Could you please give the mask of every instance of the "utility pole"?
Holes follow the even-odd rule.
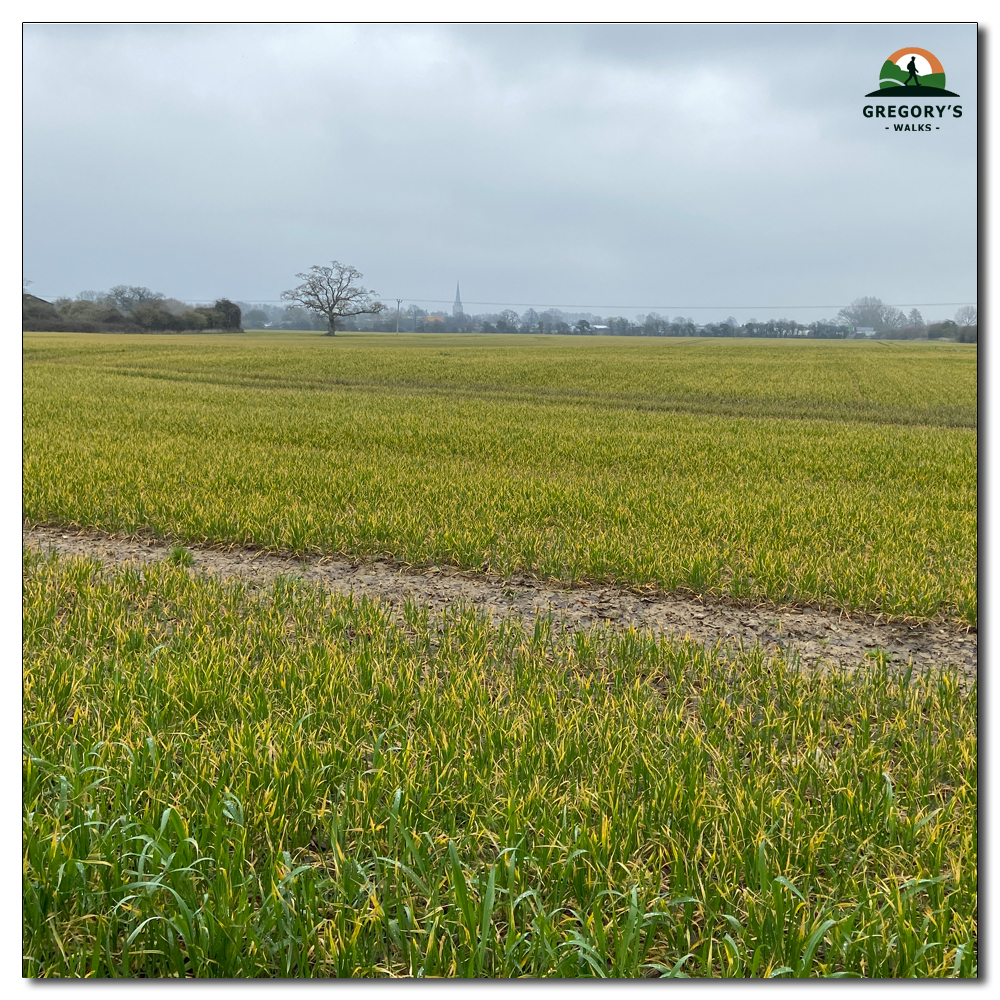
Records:
[[[401,299],[397,298],[397,307],[396,330],[396,335],[400,334],[399,333],[400,309],[401,303]]]

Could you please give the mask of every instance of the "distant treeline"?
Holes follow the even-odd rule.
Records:
[[[430,313],[416,305],[403,310],[387,309],[380,314],[346,317],[338,322],[338,330],[350,331],[393,332],[398,328],[400,332],[495,333],[565,335],[660,336],[664,337],[723,336],[789,337],[796,336],[843,337],[852,333],[853,327],[830,321],[822,321],[805,326],[790,320],[772,320],[765,323],[752,322],[740,325],[733,317],[722,323],[698,325],[693,319],[679,316],[671,320],[654,312],[638,316],[634,321],[624,317],[603,317],[587,313],[568,314],[554,308],[541,313],[531,308],[520,314],[510,308],[498,313],[466,314]],[[327,329],[327,320],[299,307],[283,308],[265,304],[242,303],[244,327],[248,329]]]
[[[667,318],[654,311],[632,319],[550,309],[540,313],[531,307],[521,314],[511,309],[478,315],[429,312],[415,305],[400,310],[388,309],[379,314],[343,318],[337,328],[347,331],[395,332],[500,333],[597,336],[724,337],[842,339],[862,336],[880,339],[947,339],[962,342],[978,342],[978,327],[975,307],[963,307],[953,318],[926,323],[916,308],[906,314],[871,297],[857,299],[835,317],[806,324],[787,319],[737,321],[733,316],[724,321],[698,324],[690,317]],[[218,300],[211,306],[194,306],[141,287],[118,285],[109,292],[81,292],[75,299],[63,298],[49,302],[27,293],[23,295],[23,330],[64,332],[185,332],[250,329],[327,331],[327,319],[300,307]]]
[[[637,316],[635,320],[614,316],[604,317],[588,313],[567,313],[555,308],[539,313],[531,307],[521,314],[511,309],[483,314],[429,312],[413,304],[398,311],[389,307],[379,314],[346,317],[338,323],[338,329],[348,331],[395,332],[495,333],[683,337],[688,336],[841,339],[862,336],[886,339],[951,339],[970,342],[978,340],[974,308],[966,307],[953,319],[926,324],[916,308],[907,315],[873,297],[857,299],[832,319],[819,320],[807,325],[786,319],[737,321],[733,316],[722,322],[698,324],[690,317],[667,318],[655,312]],[[240,302],[246,329],[327,330],[327,320],[297,306],[285,307],[265,303],[253,304]]]
[[[241,307],[227,299],[219,299],[211,306],[194,306],[149,290],[144,287],[119,285],[107,292],[82,292],[75,299],[61,298],[51,302],[27,293],[22,295],[22,329],[29,331],[74,332],[190,332],[229,331],[241,329]]]
[[[898,308],[883,303],[879,298],[870,296],[856,299],[848,306],[839,311],[838,318],[841,322],[848,323],[855,330],[869,331],[864,335],[884,339],[950,339],[962,342],[978,342],[978,317],[976,306],[963,306],[956,313],[954,319],[948,319],[926,322],[917,308],[912,308],[908,315]]]
[[[607,336],[806,338],[841,339],[864,336],[882,339],[948,339],[977,342],[976,322],[961,324],[949,319],[926,324],[916,309],[908,315],[884,306],[880,315],[874,315],[870,303],[882,304],[876,299],[862,299],[841,311],[838,317],[805,324],[786,319],[737,321],[733,316],[722,322],[698,324],[690,317],[666,318],[655,312],[630,318],[564,312],[554,308],[541,313],[531,308],[520,315],[511,308],[496,314],[432,313],[413,305],[399,311],[388,309],[379,314],[344,318],[337,327],[346,331],[394,332],[397,328],[402,332],[489,333]],[[327,330],[327,321],[301,308],[242,303],[245,329]]]
[[[555,335],[688,337],[697,336],[816,337],[824,338],[849,336],[854,327],[832,321],[820,321],[807,326],[785,319],[739,324],[733,317],[721,323],[697,324],[693,319],[679,316],[671,320],[654,312],[638,316],[634,321],[624,317],[603,317],[592,314],[570,314],[554,309],[539,313],[531,307],[521,315],[509,308],[501,312],[474,315],[439,312],[430,313],[416,305],[403,310],[388,309],[379,314],[345,318],[338,323],[338,329],[349,331],[393,332],[398,328],[400,332],[503,333]],[[327,319],[311,315],[300,307],[281,308],[264,304],[242,303],[244,327],[248,329],[327,329]]]

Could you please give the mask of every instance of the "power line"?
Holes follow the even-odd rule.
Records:
[[[842,309],[844,304],[796,305],[679,305],[672,304],[650,305],[637,304],[617,305],[560,303],[495,302],[470,300],[465,304],[485,306],[515,306],[546,309],[552,308],[569,309],[663,309],[674,310],[689,309],[696,310],[757,309],[761,310],[792,309]],[[925,308],[968,305],[967,301],[920,303],[911,302],[899,303],[885,303],[888,307],[899,308],[905,306]],[[447,299],[421,299],[404,297],[402,301],[449,304]],[[276,300],[258,300],[269,303]]]
[[[774,310],[838,309],[845,308],[844,304],[727,305],[660,304],[656,305],[633,304],[617,305],[564,303],[540,303],[484,301],[468,300],[467,305],[550,309],[554,308],[580,310],[586,309],[659,310]],[[959,306],[971,304],[968,299],[963,301],[922,303],[916,302],[884,303],[891,308],[915,307],[925,308]],[[440,304],[449,305],[451,300],[403,297],[394,295],[387,298],[413,303]],[[280,304],[287,300],[279,299],[246,298],[241,301],[263,304]],[[169,296],[184,301],[207,301],[217,296]],[[38,297],[53,299],[72,296],[52,295],[47,293]]]

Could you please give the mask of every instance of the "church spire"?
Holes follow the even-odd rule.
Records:
[[[459,282],[456,282],[456,296],[453,308],[453,315],[458,315],[464,313],[463,305],[462,304],[460,294]]]

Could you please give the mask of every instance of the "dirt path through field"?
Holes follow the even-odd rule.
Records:
[[[911,659],[918,670],[948,663],[960,666],[969,681],[977,674],[978,634],[938,622],[918,624],[885,623],[866,616],[792,607],[749,607],[661,594],[642,595],[610,586],[586,586],[567,590],[550,583],[522,577],[505,580],[443,567],[417,571],[386,562],[362,563],[331,557],[302,561],[290,556],[245,549],[190,548],[193,558],[192,571],[205,571],[220,578],[239,577],[263,585],[283,574],[322,584],[335,592],[369,596],[400,605],[408,598],[435,611],[461,600],[497,618],[514,613],[529,622],[537,615],[550,613],[568,629],[585,629],[599,622],[617,627],[633,626],[691,638],[706,644],[742,642],[797,650],[805,664],[818,665],[823,662],[856,665],[875,649],[882,649],[903,666]],[[166,559],[172,546],[165,543],[62,528],[37,527],[23,529],[23,545],[61,554],[89,556],[116,563],[132,560],[150,562]]]

